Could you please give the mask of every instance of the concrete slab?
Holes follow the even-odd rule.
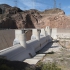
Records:
[[[35,65],[39,60],[37,59],[27,59],[23,62],[25,62],[31,65]]]

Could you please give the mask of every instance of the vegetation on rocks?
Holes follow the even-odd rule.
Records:
[[[61,68],[60,68],[55,64],[57,63],[44,63],[40,62],[39,64],[38,62],[38,66],[39,70],[61,70]]]

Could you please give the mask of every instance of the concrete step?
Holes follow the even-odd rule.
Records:
[[[34,65],[39,61],[46,55],[44,54],[37,54],[36,56],[30,59],[25,59],[27,60],[23,61],[29,64]]]
[[[40,59],[35,59],[31,58],[33,59],[27,59],[23,62],[25,62],[31,65],[35,65],[39,60]]]

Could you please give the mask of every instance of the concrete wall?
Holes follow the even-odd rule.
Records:
[[[57,28],[52,28],[52,31],[51,36],[53,39],[57,39]]]
[[[19,34],[20,36],[14,38],[17,38],[19,42],[18,44],[17,42],[17,44],[5,49],[1,50],[0,53],[1,58],[2,57],[6,56],[5,57],[10,60],[14,60],[23,61],[24,59],[34,57],[32,56],[36,55],[36,52],[43,48],[46,44],[52,41],[51,37],[51,35],[53,39],[58,39],[58,37],[62,38],[66,38],[66,37],[70,38],[70,30],[64,31],[66,30],[53,28],[51,32],[51,29],[48,27],[45,28],[47,29],[40,29],[42,30],[38,29],[33,29],[32,32],[31,40],[25,41],[24,43],[24,37],[27,36],[23,34],[25,33],[24,30],[19,30],[20,32],[16,34]],[[13,33],[11,30],[9,36],[7,32],[6,31],[7,35],[4,35],[4,34],[0,36],[4,36],[3,35],[10,38],[9,39],[13,38],[12,37],[12,33]],[[23,39],[23,40],[20,38],[18,37],[22,37]],[[3,42],[0,43],[2,43],[3,46]],[[1,41],[1,38],[0,40]]]
[[[0,30],[0,50],[5,49],[13,45],[13,41],[15,37],[15,30],[13,29],[7,29],[5,30]],[[26,41],[30,40],[31,39],[32,31],[30,29],[26,34]]]
[[[70,38],[70,29],[57,29],[57,32],[58,38]]]
[[[37,34],[35,35],[36,38],[34,39],[33,38],[30,40],[23,43],[23,40],[20,39],[20,38],[17,37],[18,40],[18,39],[20,44],[17,43],[17,44],[9,48],[6,49],[4,49],[0,51],[0,54],[1,56],[5,56],[6,58],[10,60],[18,60],[18,61],[23,61],[24,59],[33,57],[36,54],[36,52],[43,48],[47,43],[51,42],[52,40],[50,36],[48,31],[43,29],[41,30],[41,33],[39,32],[39,29],[38,30],[36,29],[32,31],[35,31],[36,30],[36,32]],[[20,32],[19,32],[20,37],[23,35],[23,36],[25,36],[23,35],[25,33],[23,30],[19,30]],[[26,47],[25,46],[24,43],[26,44]],[[39,35],[38,32],[41,34]],[[17,35],[15,35],[16,37]],[[22,45],[22,43],[24,44]],[[45,31],[46,31],[46,34]],[[38,37],[40,37],[38,38]],[[50,30],[49,31],[50,31]],[[17,34],[18,34],[18,33]],[[33,35],[32,35],[33,36]],[[40,39],[39,39],[40,38]],[[22,41],[22,42],[21,41]],[[21,42],[21,43],[20,43]],[[22,46],[21,45],[22,45]]]
[[[64,29],[52,28],[51,37],[54,39],[66,38],[70,38],[70,29]]]
[[[10,30],[0,30],[0,50],[7,48],[11,46],[12,46],[14,38],[15,38],[15,30],[14,30],[8,29]]]

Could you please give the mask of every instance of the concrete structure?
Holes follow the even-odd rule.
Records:
[[[46,45],[50,42],[51,42],[53,37],[54,41],[56,39],[58,39],[58,37],[61,37],[62,33],[60,33],[60,32],[57,28],[53,28],[52,30],[48,27],[44,28],[46,29],[29,29],[33,31],[32,32],[31,40],[26,41],[26,35],[25,34],[27,30],[28,32],[28,29],[23,30],[22,28],[22,30],[18,29],[20,30],[15,30],[15,39],[13,43],[13,46],[2,50],[0,52],[0,56],[3,57],[1,56],[5,57],[10,60],[15,60],[22,61],[28,58],[30,59],[31,58],[35,56],[36,55],[36,51],[37,52],[40,50]],[[69,36],[70,39],[70,33],[64,34],[66,33],[64,33],[63,35],[65,38],[66,34],[68,38]],[[33,60],[36,59],[36,61],[42,58],[36,56]],[[69,34],[68,36],[67,34],[68,34]]]
[[[40,29],[33,29],[32,32],[31,40],[34,39],[40,40]]]
[[[51,37],[54,39],[59,39],[57,40],[63,39],[64,40],[65,39],[70,40],[70,29],[64,29],[52,28]]]
[[[21,43],[21,47],[22,45],[25,49],[26,47],[26,41],[25,30],[15,30],[15,38],[20,45]]]
[[[41,29],[40,37],[41,36],[47,36],[48,35],[46,30],[45,29]]]
[[[46,53],[53,51],[56,52],[60,50],[61,46],[60,47],[58,43],[56,43],[52,44],[52,38],[55,40],[58,40],[63,39],[65,42],[65,39],[70,40],[70,29],[59,29],[55,28],[49,29],[51,28],[47,27],[44,29],[26,29],[22,30],[24,29],[20,30],[22,29],[16,30],[15,31],[15,38],[13,42],[13,46],[2,50],[0,50],[0,59],[2,57],[12,61],[14,60],[18,61],[22,61],[26,62],[30,64],[35,64],[45,56],[45,52]],[[32,33],[31,40],[26,41],[26,33],[28,30],[32,30]],[[36,51],[37,53],[39,50],[39,54],[36,55]],[[12,30],[10,34],[13,33]],[[3,36],[2,34],[1,36]],[[49,43],[50,41],[51,43]]]
[[[4,30],[0,30],[0,50],[7,48],[10,48],[8,47],[12,46],[14,38],[15,38],[15,30],[10,29],[6,29]]]
[[[52,31],[51,36],[54,40],[57,39],[57,28],[53,28]]]
[[[46,31],[46,35],[51,35],[51,29],[48,25],[45,29]]]
[[[0,55],[3,56],[4,56],[8,59],[11,60],[15,60],[22,61],[27,58],[31,58],[36,55],[36,52],[42,49],[45,45],[51,41],[53,40],[51,38],[48,32],[47,34],[48,31],[45,29],[40,29],[42,30],[38,29],[32,29],[32,33],[31,40],[27,41],[26,42],[25,31],[27,30],[15,30],[15,39],[12,47],[5,49],[0,51]]]
[[[70,39],[70,29],[57,29],[57,35],[58,39],[66,39],[64,38]]]

